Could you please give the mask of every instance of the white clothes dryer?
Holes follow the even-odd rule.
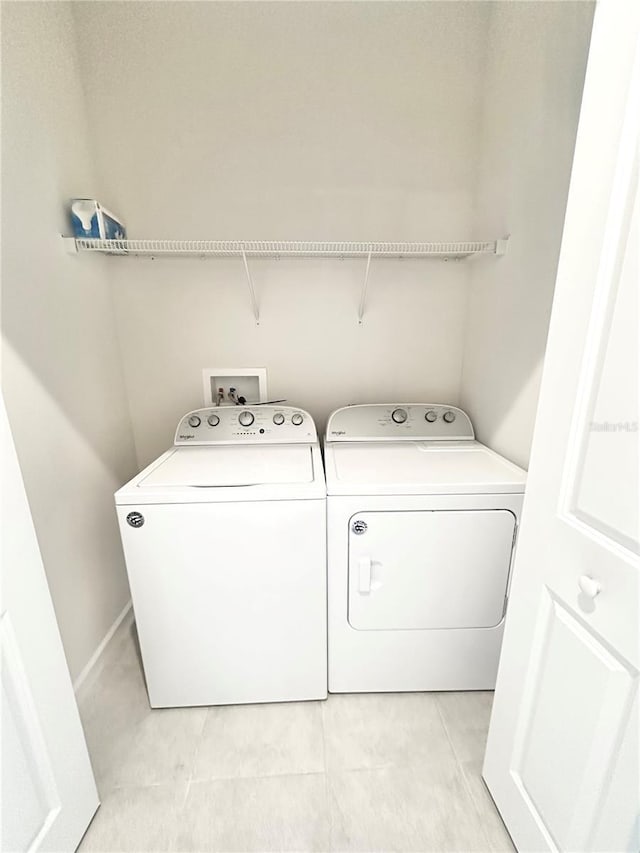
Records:
[[[311,415],[295,408],[266,406],[205,408],[187,413],[178,424],[174,446],[115,494],[116,504],[151,707],[169,707],[321,699],[327,696],[326,573],[326,486],[316,430]]]
[[[490,689],[495,686],[513,554],[527,473],[475,440],[470,418],[459,408],[433,404],[354,405],[335,411],[328,421],[325,445],[325,465],[327,482],[328,548],[329,692],[426,691]]]

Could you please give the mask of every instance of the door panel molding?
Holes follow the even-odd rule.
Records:
[[[4,611],[0,617],[0,642],[2,665],[2,688],[6,703],[3,710],[11,716],[11,727],[8,720],[3,720],[3,749],[12,747],[15,753],[22,753],[34,796],[41,811],[39,825],[31,830],[25,826],[18,826],[16,821],[21,815],[11,809],[12,794],[7,795],[7,786],[11,792],[18,786],[18,779],[3,780],[3,789],[2,850],[20,849],[16,846],[19,839],[28,844],[28,849],[37,849],[53,825],[61,809],[61,799],[46,742],[30,687],[15,631],[8,611]],[[19,743],[7,744],[4,737],[11,738],[12,733]],[[27,817],[25,807],[22,811],[22,817]]]
[[[589,840],[595,835],[599,809],[606,797],[606,784],[613,772],[638,692],[639,673],[636,667],[613,648],[546,586],[542,592],[532,649],[510,764],[510,773],[550,849],[565,850],[589,850]],[[593,716],[586,727],[584,718],[573,725],[561,715],[573,705],[563,702],[562,690],[566,690],[573,703],[581,687],[583,693],[581,706]],[[569,758],[572,749],[577,757],[573,774],[567,764],[557,767],[559,788],[549,787],[547,757],[554,755]],[[571,656],[581,670],[576,675],[577,686],[560,664]],[[562,816],[565,826],[561,829],[552,824]],[[558,730],[553,730],[553,720],[560,724]],[[570,654],[567,649],[568,643],[574,646]]]
[[[632,244],[632,224],[637,223],[639,205],[638,182],[640,167],[640,44],[636,51],[628,98],[629,107],[624,120],[597,271],[591,314],[585,340],[583,358],[578,381],[566,461],[559,494],[559,516],[574,517],[615,544],[638,554],[639,542],[580,506],[590,440],[593,436],[593,424],[606,361],[612,339],[611,332],[615,317],[617,300],[626,263],[636,261],[637,246]],[[629,364],[628,384],[631,392],[637,394],[637,364]],[[635,486],[637,491],[637,458],[628,460],[627,475],[636,478]],[[634,410],[628,420],[632,431],[634,420],[636,435],[638,428],[637,395]],[[634,289],[637,303],[637,283],[628,276],[627,284]],[[604,469],[602,476],[614,477],[616,472]],[[629,450],[633,454],[633,437],[629,436]],[[633,313],[637,319],[637,304]]]

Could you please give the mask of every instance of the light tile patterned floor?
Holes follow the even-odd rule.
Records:
[[[102,803],[81,845],[82,853],[93,851],[334,851],[513,851],[513,847],[481,779],[480,772],[492,697],[491,693],[333,695],[325,702],[166,710],[149,709],[133,625],[124,626],[111,643],[100,671],[80,690],[79,703]]]

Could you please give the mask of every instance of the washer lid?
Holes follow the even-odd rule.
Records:
[[[524,490],[527,473],[476,441],[448,442],[402,442],[335,443],[327,446],[326,453],[327,485],[329,494],[373,494],[518,493]]]
[[[201,488],[279,484],[299,484],[312,482],[314,478],[311,447],[307,445],[231,446],[187,446],[177,447],[136,484],[140,488],[196,487]]]

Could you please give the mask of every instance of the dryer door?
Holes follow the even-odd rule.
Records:
[[[350,518],[349,543],[349,622],[354,629],[364,630],[441,629],[494,627],[503,619],[515,529],[515,517],[509,510],[437,510],[433,511],[360,512]]]

